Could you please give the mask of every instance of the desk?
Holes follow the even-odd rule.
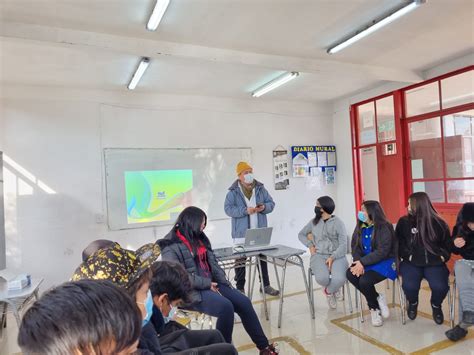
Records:
[[[224,248],[214,250],[216,257],[225,270],[231,268],[235,268],[235,260],[246,257],[249,260],[246,264],[250,269],[249,275],[250,279],[248,284],[249,290],[249,297],[251,300],[253,292],[256,275],[256,267],[254,270],[252,278],[251,271],[252,266],[255,262],[261,275],[260,260],[265,260],[269,263],[274,265],[275,273],[280,294],[278,323],[278,327],[281,328],[283,304],[284,302],[284,290],[287,265],[291,265],[300,266],[307,296],[310,313],[313,317],[313,310],[311,304],[311,297],[303,261],[301,257],[305,252],[305,250],[275,244],[274,249],[237,253],[233,253],[232,248]],[[265,315],[267,320],[269,320],[268,310],[266,296],[265,292],[262,292]],[[281,283],[278,268],[279,266],[282,270],[282,278]],[[228,263],[232,260],[233,264]]]
[[[21,322],[20,312],[28,303],[33,297],[37,300],[38,298],[39,287],[43,281],[43,279],[35,279],[33,278],[30,285],[20,290],[8,291],[7,281],[0,281],[0,304],[3,304],[3,309],[1,323],[2,329],[5,324],[6,320],[6,315],[8,306],[10,306],[17,322],[17,325],[20,326]]]
[[[255,277],[255,271],[252,278],[252,266],[256,263],[257,257],[263,252],[259,251],[247,251],[236,253],[233,252],[233,247],[228,247],[226,248],[222,248],[214,249],[214,253],[220,265],[225,271],[229,271],[236,268],[241,267],[248,267],[249,271],[247,272],[248,278],[247,289],[248,289],[247,293],[250,299],[252,299],[254,281]],[[245,262],[240,262],[239,259],[242,259],[245,258]],[[257,266],[260,272],[261,272],[259,263]]]

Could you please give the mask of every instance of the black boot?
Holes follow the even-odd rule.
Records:
[[[470,311],[464,311],[462,315],[462,322],[467,325],[474,325],[474,312]]]
[[[412,320],[415,320],[417,316],[417,312],[418,302],[411,304],[413,303],[408,302],[407,313],[408,318]]]
[[[467,335],[468,331],[462,328],[458,325],[457,325],[452,329],[448,330],[445,334],[448,339],[452,341],[457,341],[463,338]]]
[[[440,325],[443,324],[444,320],[444,316],[442,311],[442,307],[440,306],[437,307],[437,306],[432,305],[432,312],[433,320],[434,320],[436,324]]]

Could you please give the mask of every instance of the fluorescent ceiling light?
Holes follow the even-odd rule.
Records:
[[[147,29],[151,31],[155,31],[158,27],[170,2],[170,0],[156,0],[155,6],[149,20],[147,24]]]
[[[128,85],[128,89],[133,91],[136,87],[141,78],[148,67],[150,63],[150,59],[146,57],[143,57],[140,62],[131,80]]]
[[[361,39],[369,35],[399,18],[405,15],[424,3],[426,0],[416,0],[411,2],[388,16],[358,32],[357,34],[332,47],[327,50],[327,53],[332,54],[338,52],[343,49],[351,45]]]
[[[265,84],[253,92],[252,95],[254,97],[259,97],[280,86],[286,83],[295,78],[299,75],[299,72],[288,72]]]

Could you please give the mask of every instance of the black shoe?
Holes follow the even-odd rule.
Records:
[[[474,312],[470,311],[464,311],[462,315],[462,322],[465,324],[470,325],[474,325]]]
[[[409,319],[414,320],[415,320],[417,316],[417,312],[418,302],[417,302],[413,304],[408,302],[407,315]]]
[[[444,317],[441,306],[437,307],[432,305],[432,312],[433,320],[434,320],[436,324],[440,325],[443,324],[444,320]]]
[[[467,335],[468,331],[462,328],[458,325],[457,324],[454,328],[449,330],[445,332],[446,337],[450,340],[453,341],[457,341],[463,338]]]
[[[269,285],[267,286],[265,286],[264,289],[265,293],[271,296],[279,296],[280,294],[280,292]],[[260,293],[263,293],[262,288],[260,288]]]

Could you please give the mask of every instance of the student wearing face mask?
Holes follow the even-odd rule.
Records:
[[[345,256],[347,252],[347,233],[343,222],[333,214],[336,205],[330,196],[323,196],[318,198],[314,209],[315,217],[299,232],[298,237],[301,242],[309,249],[311,256],[310,263],[316,282],[322,286],[330,308],[334,310],[337,306],[336,299],[342,297],[340,290],[346,280],[346,271],[348,267],[348,263]]]
[[[267,215],[273,211],[275,204],[272,198],[262,183],[254,179],[252,166],[245,162],[239,162],[236,167],[237,180],[230,186],[225,200],[224,209],[226,214],[233,219],[231,220],[232,228],[232,237],[235,244],[243,244],[245,240],[245,234],[248,229],[260,228],[267,227]],[[264,287],[259,289],[270,295],[275,296],[279,295],[279,291],[270,286],[267,263],[262,260],[261,265],[262,272],[261,279]],[[243,266],[235,269],[235,274],[236,288],[244,294],[246,268]],[[246,259],[244,258],[236,261],[243,264]]]
[[[176,311],[176,306],[179,302],[188,300],[187,295],[191,287],[189,277],[180,265],[169,266],[156,261],[160,255],[160,248],[154,243],[146,244],[135,251],[124,249],[117,243],[109,240],[96,240],[83,250],[83,262],[76,270],[72,278],[74,281],[86,279],[93,280],[107,280],[112,282],[125,290],[135,301],[142,314],[142,327],[138,347],[140,355],[159,355],[169,353],[185,355],[186,354],[205,354],[209,355],[226,354],[236,354],[235,348],[231,345],[224,343],[223,337],[217,330],[191,331],[175,322],[170,322]],[[180,289],[176,292],[176,287],[167,294],[158,299],[152,296],[151,286],[153,279],[155,284],[155,291],[162,288],[156,286],[157,281],[163,282],[164,287],[170,287],[170,273],[180,284]],[[173,308],[165,302],[172,297]],[[164,318],[160,309],[167,309]],[[163,330],[166,336],[162,338],[158,337]],[[154,306],[154,298],[158,301],[159,307]],[[152,274],[154,270],[158,276]],[[215,344],[210,346],[204,345]]]
[[[260,355],[275,355],[279,353],[274,344],[270,344],[269,340],[265,334],[254,308],[249,298],[231,286],[224,271],[219,264],[213,250],[209,239],[204,232],[207,222],[207,216],[204,211],[194,206],[190,206],[184,209],[179,215],[175,224],[171,230],[164,238],[157,241],[162,250],[162,257],[164,261],[176,262],[184,266],[193,286],[191,295],[192,303],[189,308],[212,316],[217,318],[216,327],[222,334],[227,343],[231,344],[234,325],[234,314],[237,313],[240,317],[245,330],[259,350]]]
[[[217,330],[190,330],[174,320],[179,305],[189,303],[192,290],[192,286],[188,275],[182,265],[177,263],[166,261],[162,261],[155,263],[152,267],[153,277],[150,283],[150,289],[153,299],[153,312],[150,322],[153,325],[155,334],[159,335],[162,352],[167,353],[221,355],[235,355],[237,352],[233,345],[226,343],[221,333]]]
[[[150,325],[149,321],[151,317],[153,308],[153,301],[149,286],[152,275],[151,266],[160,255],[160,248],[155,244],[151,243],[142,247],[136,252],[122,248],[118,243],[113,242],[104,247],[105,243],[98,246],[102,249],[99,249],[95,252],[88,247],[86,251],[85,259],[73,274],[72,281],[87,280],[106,280],[111,282],[125,290],[128,294],[136,303],[142,314],[142,328],[140,339],[145,331]],[[138,348],[141,349],[141,354],[161,354],[158,337],[157,335],[153,347],[142,347],[139,342]]]
[[[377,292],[374,286],[387,278],[394,280],[397,276],[396,258],[397,252],[397,245],[392,224],[388,221],[382,208],[379,202],[369,200],[362,203],[361,209],[358,213],[358,221],[352,237],[351,245],[353,261],[346,274],[348,280],[365,296],[371,315],[371,321],[373,326],[378,327],[383,325],[383,318],[389,318],[389,310],[384,295]]]
[[[444,318],[441,305],[449,290],[448,280],[449,276],[449,271],[445,263],[450,259],[451,250],[450,231],[446,222],[442,219],[434,208],[426,192],[417,192],[410,195],[408,199],[408,215],[401,217],[396,225],[396,233],[399,244],[399,254],[401,259],[400,268],[400,273],[402,277],[402,286],[407,299],[407,315],[412,321],[417,317],[418,297],[422,279],[427,279],[431,291],[431,301],[433,321],[440,326],[443,322]]]

